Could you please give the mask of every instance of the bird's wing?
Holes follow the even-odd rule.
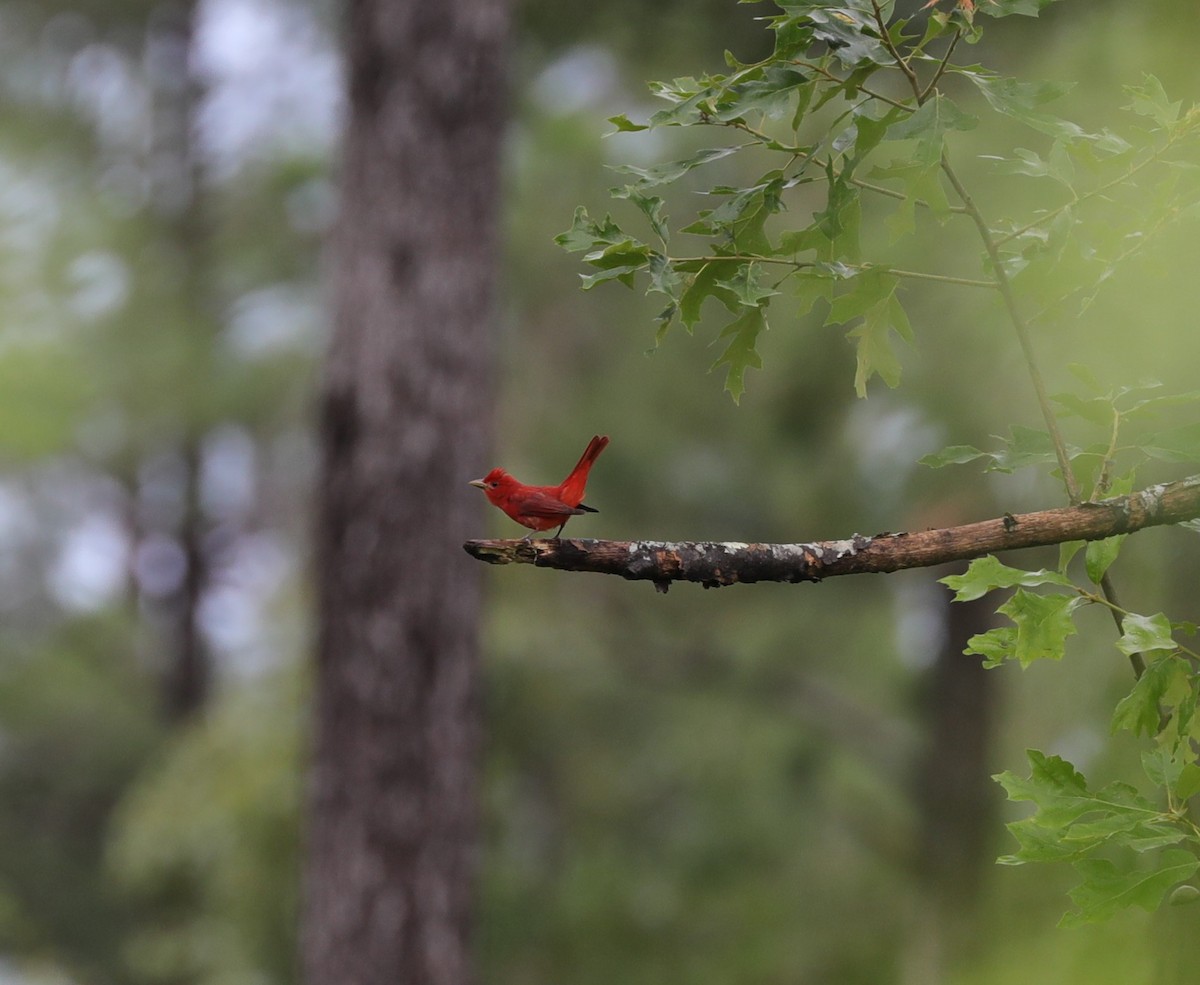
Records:
[[[529,491],[510,499],[510,506],[518,515],[550,519],[578,515],[586,512],[584,509],[573,507],[546,493],[538,491]]]

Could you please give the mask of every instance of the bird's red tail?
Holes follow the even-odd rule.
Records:
[[[572,507],[579,506],[584,497],[588,475],[592,465],[610,441],[607,436],[593,436],[579,461],[559,487],[558,498]]]

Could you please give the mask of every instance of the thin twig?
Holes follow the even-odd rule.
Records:
[[[997,284],[993,281],[964,278],[946,275],[901,269],[881,264],[865,263],[861,264],[842,264],[846,268],[860,273],[877,272],[888,274],[903,279],[914,279],[982,289],[997,290]],[[683,263],[704,263],[730,261],[753,263],[768,263],[790,266],[797,270],[817,267],[818,261],[805,261],[754,254],[721,254],[716,255],[670,258],[670,262],[677,265]]]
[[[1020,344],[1038,403],[1052,441],[1070,503],[1075,506],[1081,502],[1080,488],[1071,466],[1069,456],[1035,356],[1028,326],[1017,305],[1011,282],[1004,268],[997,245],[986,221],[952,167],[943,149],[941,167],[976,226],[992,265],[992,272]]]
[[[937,84],[949,66],[950,59],[962,35],[962,28],[957,28],[942,59],[939,64],[935,74],[919,95],[917,100],[919,104],[923,104],[933,92]]]
[[[855,88],[860,92],[869,97],[909,113],[916,112],[913,107],[862,85],[856,85]],[[846,80],[818,64],[804,60],[796,59],[792,63],[819,73],[827,79],[840,85],[844,85]]]
[[[838,175],[857,187],[900,201],[908,200],[909,196],[904,192],[869,182],[851,175],[847,177],[843,172]],[[967,214],[967,210],[964,206],[952,205],[947,205],[947,211],[958,214]],[[829,167],[832,162],[817,158],[812,158],[812,163],[823,170]],[[924,199],[912,199],[917,206],[933,211],[934,207]]]
[[[1124,618],[1129,613],[1121,607],[1114,585],[1106,571],[1101,579],[1100,586],[1109,609],[1119,633],[1124,634]],[[1139,651],[1129,654],[1129,660],[1136,678],[1140,678],[1145,671],[1145,661],[1143,656]]]
[[[982,280],[965,278],[906,270],[885,266],[872,267],[871,265],[863,265],[863,269],[878,269],[902,279],[917,279],[955,285],[992,290],[998,290],[998,284],[994,281]]]
[[[918,103],[921,101],[922,88],[914,70],[902,56],[892,41],[883,18],[881,7],[878,0],[871,0],[875,20],[880,33],[880,39],[898,67],[907,78]]]

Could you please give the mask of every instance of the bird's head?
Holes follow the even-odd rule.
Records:
[[[502,494],[516,484],[515,479],[502,468],[494,468],[483,478],[470,481],[469,485],[482,489],[489,499]]]

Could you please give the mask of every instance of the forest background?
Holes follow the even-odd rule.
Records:
[[[199,5],[45,0],[0,4],[0,901],[1,980],[16,982],[293,982],[313,607],[309,579],[316,383],[330,314],[322,279],[343,103],[337,4],[296,0],[209,0]],[[1164,939],[1179,940],[1191,911],[1124,914],[1102,928],[1055,930],[1070,872],[997,869],[991,861],[1011,848],[993,772],[1024,769],[1024,746],[1060,753],[1099,780],[1128,772],[1139,745],[1107,735],[1111,706],[1130,684],[1100,613],[1057,665],[983,673],[954,647],[956,615],[930,573],[656,594],[643,585],[521,568],[490,572],[484,658],[486,784],[478,964],[487,983],[858,981],[1147,981],[1163,974]],[[725,48],[749,61],[767,48],[758,8],[720,0],[596,4],[519,3],[512,42],[494,461],[533,481],[558,481],[592,432],[614,437],[589,486],[588,536],[789,541],[938,525],[1059,504],[1062,494],[1048,477],[930,473],[914,464],[924,454],[1038,420],[1015,344],[976,327],[970,295],[941,294],[909,311],[924,326],[901,389],[854,397],[854,351],[842,333],[776,319],[738,408],[724,394],[711,349],[679,334],[653,349],[656,303],[630,291],[579,292],[579,262],[553,245],[579,203],[605,212],[614,163],[651,164],[681,155],[664,132],[608,136],[607,116],[649,112],[645,80],[720,69]],[[985,61],[1008,74],[1075,82],[1076,116],[1105,121],[1147,70],[1185,102],[1197,88],[1191,4],[1069,2],[988,27]],[[1194,232],[1185,225],[1139,255],[1087,315],[1088,364],[1101,379],[1194,388]],[[1194,534],[1153,530],[1130,540],[1121,557],[1126,603],[1197,620]],[[956,147],[978,181],[1016,135],[957,133]],[[1037,339],[1054,388],[1079,354],[1079,333],[1054,326]],[[480,534],[519,532],[480,506]],[[924,244],[929,268],[939,267],[936,235]]]

